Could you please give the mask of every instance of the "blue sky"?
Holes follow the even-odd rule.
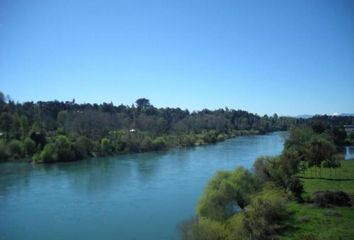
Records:
[[[0,0],[0,90],[17,101],[68,100],[75,98],[77,102],[131,104],[139,97],[146,97],[157,107],[178,107],[199,110],[205,108],[214,109],[226,107],[245,110],[260,114],[294,115],[308,113],[354,112],[354,1],[331,0],[281,1],[231,1],[181,0],[176,1],[160,0],[138,1],[132,0],[120,1],[94,0],[59,1],[55,0],[38,1]]]

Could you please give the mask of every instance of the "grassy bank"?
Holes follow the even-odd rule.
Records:
[[[354,239],[354,207],[344,207],[322,208],[316,207],[312,204],[307,203],[303,204],[293,202],[288,205],[288,209],[291,213],[291,218],[287,224],[290,226],[280,239],[291,239],[312,240],[323,239],[327,240]],[[319,169],[309,169],[304,173],[300,175],[304,184],[305,196],[306,198],[310,198],[314,192],[324,190],[338,190],[345,191],[354,197],[354,161],[341,161],[341,167],[337,169],[322,169],[321,176],[315,177],[313,172],[319,172]]]

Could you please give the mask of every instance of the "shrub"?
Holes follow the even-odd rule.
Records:
[[[317,234],[309,233],[299,233],[301,234],[297,234],[294,238],[296,240],[320,240],[321,238],[316,235]]]
[[[293,194],[297,200],[297,201],[301,202],[303,201],[302,196],[301,196],[304,191],[304,187],[302,182],[301,181],[296,175],[292,176],[289,183],[288,188]]]
[[[75,152],[72,145],[70,141],[67,137],[63,135],[59,135],[58,137],[57,135],[55,142],[58,158],[59,161],[72,161],[76,159]]]
[[[142,151],[148,151],[152,149],[152,141],[150,137],[149,136],[145,136],[140,145]]]
[[[93,145],[90,139],[84,136],[80,136],[76,141],[74,144],[74,148],[75,154],[77,159],[83,159],[89,156],[91,156],[91,152],[93,151]]]
[[[23,148],[22,143],[18,140],[13,140],[8,144],[8,148],[10,152],[11,157],[15,158],[19,158],[23,156]]]
[[[182,223],[179,227],[181,235],[181,239],[186,240],[221,240],[226,239],[227,235],[227,232],[223,224],[219,222],[204,218],[193,218],[191,219],[186,221]]]
[[[283,195],[281,190],[273,187],[274,186],[267,186],[259,193],[255,195],[250,204],[246,209],[244,213],[243,226],[247,236],[251,239],[257,240],[274,239],[279,229],[283,228],[279,223],[288,217],[288,214],[285,207],[286,199]]]
[[[346,193],[342,191],[319,191],[314,193],[314,204],[318,206],[319,207],[323,207],[342,206],[351,206],[351,200],[350,196]]]
[[[154,150],[161,150],[166,148],[167,144],[164,138],[162,137],[158,137],[156,138],[152,141],[152,145]]]
[[[8,159],[9,155],[8,149],[5,142],[1,140],[0,141],[0,161],[4,161]]]
[[[204,193],[198,204],[197,211],[199,216],[208,218],[219,221],[224,220],[233,215],[239,208],[243,209],[249,203],[250,199],[250,195],[256,191],[255,182],[253,175],[248,171],[240,167],[232,172],[220,172],[212,178],[204,192]]]
[[[33,160],[37,163],[45,163],[54,162],[58,161],[58,156],[55,145],[52,143],[48,143],[50,144],[46,144],[42,151],[38,154],[33,157]]]
[[[112,154],[113,150],[113,149],[110,143],[109,139],[105,138],[104,137],[101,141],[100,145],[100,149],[103,154]]]
[[[253,172],[254,172],[256,177],[259,182],[265,182],[271,180],[270,169],[269,170],[270,164],[268,163],[274,159],[271,157],[260,157],[258,158],[257,158],[253,165]]]
[[[31,155],[36,152],[36,143],[30,138],[26,138],[23,143],[25,152],[27,153],[25,154]]]

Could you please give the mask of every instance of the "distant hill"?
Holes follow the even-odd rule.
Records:
[[[310,118],[314,116],[315,115],[303,114],[302,115],[298,115],[294,117],[296,118],[309,119]]]
[[[331,114],[316,114],[316,115],[320,115],[335,116],[354,116],[354,113],[333,113]],[[300,118],[304,119],[308,119],[314,117],[315,115],[311,114],[313,115],[309,114],[301,114],[303,115],[299,115],[295,116],[295,118],[299,118],[300,120]]]

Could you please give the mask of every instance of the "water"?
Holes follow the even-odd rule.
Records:
[[[194,215],[196,203],[208,181],[218,170],[226,170],[233,169],[237,166],[251,167],[254,160],[260,155],[276,155],[280,153],[283,147],[284,133],[280,132],[262,136],[246,136],[228,140],[219,144],[183,149],[176,149],[164,152],[160,152],[124,155],[106,158],[101,158],[69,163],[61,163],[49,165],[33,165],[26,163],[0,163],[0,239],[37,239],[64,239],[68,240],[75,239],[151,239],[156,240],[177,239],[178,234],[177,227],[178,223]]]
[[[345,149],[345,159],[348,160],[354,159],[354,146],[346,146]]]

